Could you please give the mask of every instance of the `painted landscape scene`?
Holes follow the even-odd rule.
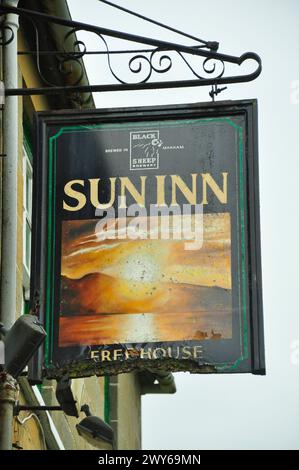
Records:
[[[60,299],[59,345],[63,347],[75,345],[94,345],[149,342],[180,341],[232,338],[231,233],[230,213],[203,214],[203,242],[201,248],[196,250],[187,250],[184,240],[166,239],[141,239],[121,238],[99,240],[96,228],[98,220],[62,221],[62,250]]]

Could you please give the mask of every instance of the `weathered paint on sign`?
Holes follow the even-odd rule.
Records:
[[[36,310],[37,302],[48,332],[48,340],[45,353],[45,371],[50,378],[67,372],[72,376],[115,373],[155,367],[171,370],[189,370],[193,372],[264,372],[259,230],[256,125],[256,101],[89,112],[37,114],[37,131],[38,145],[35,163],[35,229],[32,294],[32,309]]]

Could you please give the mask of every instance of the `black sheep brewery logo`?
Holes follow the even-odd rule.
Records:
[[[163,143],[159,137],[159,132],[160,131],[156,130],[144,131],[140,131],[130,132],[130,170],[153,169],[159,169],[159,151]]]

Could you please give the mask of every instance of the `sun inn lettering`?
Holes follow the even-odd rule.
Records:
[[[129,194],[135,203],[144,208],[149,202],[158,206],[178,206],[178,195],[183,196],[190,205],[200,204],[205,205],[209,204],[211,195],[213,195],[222,204],[227,204],[228,196],[228,172],[222,172],[217,175],[213,176],[209,173],[193,173],[185,177],[177,175],[140,176],[133,181],[128,177],[112,177],[104,179],[97,178],[83,179],[74,179],[67,182],[64,186],[64,191],[63,210],[71,212],[80,211],[89,203],[96,209],[106,210],[114,204],[117,199],[117,195],[121,197],[120,209],[126,208],[126,199]],[[101,200],[100,196],[102,185],[105,185],[105,200]],[[147,193],[154,194],[154,200],[147,201]],[[109,189],[107,194],[107,182]]]
[[[96,362],[103,362],[120,361],[139,358],[143,360],[154,360],[164,358],[190,360],[200,359],[202,355],[202,346],[198,345],[194,346],[175,346],[163,348],[164,347],[149,347],[137,349],[133,348],[119,349],[93,349],[90,354],[90,358]]]

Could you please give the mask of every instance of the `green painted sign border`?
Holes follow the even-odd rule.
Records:
[[[175,127],[179,125],[204,125],[213,122],[226,122],[236,130],[238,140],[239,166],[237,173],[239,177],[238,186],[238,200],[239,206],[238,211],[241,236],[241,243],[237,245],[241,247],[241,259],[242,323],[240,320],[240,333],[241,355],[233,363],[229,362],[225,363],[217,363],[216,368],[220,371],[233,371],[237,369],[240,363],[248,358],[247,294],[246,246],[245,233],[244,168],[244,128],[238,125],[229,117],[189,119],[167,121],[135,122],[128,122],[120,124],[102,124],[84,125],[62,126],[57,133],[49,138],[48,179],[47,250],[46,301],[46,320],[45,324],[47,333],[45,348],[45,363],[47,367],[51,367],[51,359],[53,352],[53,324],[54,320],[53,303],[53,291],[55,271],[54,263],[55,259],[56,243],[55,232],[56,234],[56,222],[55,218],[56,206],[56,175],[57,141],[62,134],[68,133],[97,131],[110,129],[113,130],[136,127]]]

